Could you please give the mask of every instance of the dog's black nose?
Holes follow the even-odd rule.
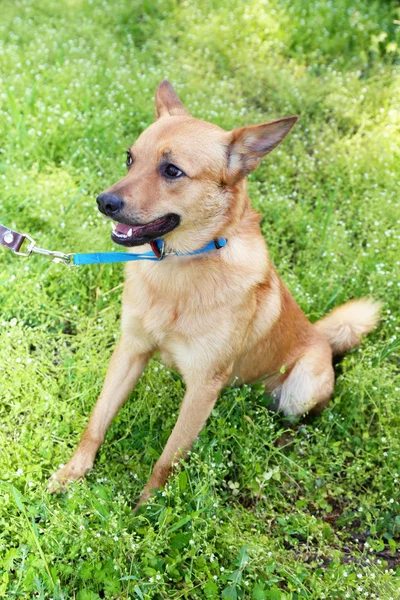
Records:
[[[98,196],[96,200],[98,205],[99,210],[104,214],[108,216],[114,216],[123,209],[124,203],[123,199],[116,195],[108,193],[103,193]]]

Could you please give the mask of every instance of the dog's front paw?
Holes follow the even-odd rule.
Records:
[[[170,469],[161,468],[156,465],[150,478],[146,485],[140,494],[138,502],[134,509],[134,513],[139,509],[141,505],[147,501],[157,489],[159,489],[165,485],[168,475]]]
[[[135,512],[143,505],[141,504],[145,504],[155,490],[155,487],[150,487],[148,483],[140,495],[137,503],[134,509],[133,508],[133,512]]]
[[[72,458],[68,463],[60,468],[51,478],[48,485],[48,493],[65,492],[69,483],[83,478],[89,470],[93,467],[93,463],[86,463],[82,460]]]

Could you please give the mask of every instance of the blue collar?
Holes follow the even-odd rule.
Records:
[[[189,256],[202,254],[225,246],[227,242],[227,238],[221,237],[210,242],[201,249],[185,253],[173,252],[165,253],[164,241],[160,238],[152,241],[150,245],[152,249],[150,252],[135,254],[127,252],[106,252],[102,253],[74,254],[72,262],[75,265],[94,264],[124,262],[142,260],[159,261],[171,255],[178,256]]]

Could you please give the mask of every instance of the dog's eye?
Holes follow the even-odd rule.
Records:
[[[179,168],[172,164],[167,164],[164,168],[163,170],[163,174],[169,178],[178,178],[184,175],[183,171],[179,169]]]
[[[125,153],[127,154],[126,162],[126,166],[129,168],[133,163],[133,158],[129,150]]]

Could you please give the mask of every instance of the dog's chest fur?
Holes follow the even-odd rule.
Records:
[[[154,349],[158,349],[166,362],[177,367],[184,375],[187,370],[207,369],[207,363],[215,365],[216,355],[221,363],[234,362],[243,347],[252,335],[252,324],[257,325],[260,335],[265,326],[256,315],[259,304],[257,300],[257,291],[265,280],[268,269],[268,258],[264,241],[256,239],[251,243],[237,239],[221,251],[213,251],[213,255],[193,258],[169,257],[158,263],[132,263],[127,266],[123,305],[123,326],[133,328],[136,336],[143,337]],[[272,311],[261,320],[275,319],[277,315]]]

